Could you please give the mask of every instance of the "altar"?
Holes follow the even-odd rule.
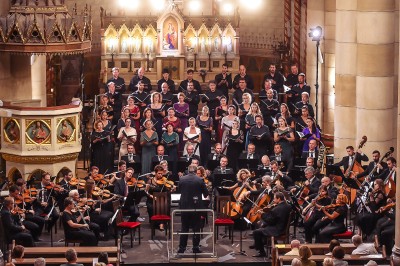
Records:
[[[207,75],[204,81],[212,80],[221,70],[222,64],[226,63],[230,69],[230,72],[236,73],[239,67],[239,28],[231,21],[232,17],[226,16],[222,17],[212,16],[192,16],[185,14],[172,1],[162,13],[157,16],[150,17],[111,15],[105,9],[101,14],[102,27],[101,32],[101,79],[104,84],[107,80],[114,66],[120,68],[120,75],[127,83],[132,78],[134,69],[142,67],[146,70],[146,76],[155,84],[162,76],[162,69],[168,69],[173,80],[178,81],[185,79],[187,70],[192,69],[197,72]],[[200,74],[195,74],[194,78],[201,81]]]

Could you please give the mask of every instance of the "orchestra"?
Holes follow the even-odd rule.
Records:
[[[151,83],[142,77],[131,82],[130,89],[137,85],[137,90],[128,96],[126,106],[121,107],[123,87],[115,92],[116,81],[109,81],[107,94],[102,95],[101,104],[97,108],[91,140],[91,162],[88,177],[78,177],[70,170],[64,170],[56,177],[47,172],[32,180],[16,179],[8,185],[9,197],[4,199],[1,219],[8,237],[26,246],[33,246],[39,241],[46,224],[46,229],[51,230],[61,215],[62,225],[68,238],[80,240],[82,246],[94,246],[111,236],[115,211],[113,202],[117,201],[128,222],[143,221],[138,205],[145,200],[149,222],[154,213],[155,192],[164,192],[168,194],[183,193],[180,182],[196,175],[201,179],[198,190],[205,195],[211,195],[199,205],[213,209],[218,196],[230,196],[230,216],[238,225],[241,216],[250,220],[254,241],[253,248],[259,252],[254,256],[265,256],[264,241],[266,236],[278,236],[282,234],[288,222],[294,222],[304,229],[306,243],[328,243],[338,234],[346,231],[350,222],[357,228],[364,239],[372,239],[376,234],[380,245],[385,245],[389,253],[393,246],[394,219],[397,167],[392,148],[382,156],[379,150],[372,151],[372,161],[365,165],[369,158],[361,149],[368,137],[364,136],[357,149],[350,145],[346,147],[347,155],[335,164],[326,165],[326,149],[322,132],[313,117],[315,112],[309,102],[309,87],[304,82],[304,74],[296,74],[291,80],[298,76],[299,83],[291,85],[289,105],[276,96],[283,93],[281,75],[272,63],[259,99],[255,99],[252,89],[252,80],[241,65],[241,74],[234,79],[233,83],[224,63],[222,73],[208,83],[209,89],[202,92],[193,77],[193,71],[188,71],[188,77],[176,92],[166,69],[158,85],[160,92],[151,92]],[[157,229],[164,231],[166,225],[159,221]],[[186,248],[187,239],[183,239],[180,248]],[[230,88],[235,90],[230,100]],[[114,145],[119,151],[114,157]],[[112,134],[116,126],[118,134]],[[199,224],[194,223],[196,232]],[[117,72],[113,80],[118,80]],[[199,108],[200,101],[204,104]],[[194,244],[198,245],[197,237]]]

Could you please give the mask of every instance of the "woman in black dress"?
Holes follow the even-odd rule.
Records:
[[[201,115],[196,118],[196,123],[200,129],[201,131],[201,144],[199,148],[200,150],[201,165],[205,165],[207,161],[208,156],[211,152],[211,133],[213,129],[213,120],[209,115],[209,109],[207,106],[203,106]]]
[[[364,208],[362,212],[357,214],[356,219],[356,223],[360,228],[362,233],[369,237],[375,227],[377,220],[382,217],[382,213],[378,212],[379,208],[385,206],[387,199],[384,188],[384,184],[382,179],[376,179],[374,182],[374,186],[373,191],[369,192],[368,197],[366,200],[366,205],[371,211],[371,213]]]
[[[163,106],[162,101],[162,96],[159,92],[155,92],[151,94],[151,103],[148,107],[153,111],[153,115],[155,119],[154,126],[160,140],[163,132],[162,130],[163,120],[166,115],[165,107],[165,103]]]
[[[91,138],[91,166],[95,166],[99,167],[99,172],[104,174],[106,170],[112,171],[113,167],[113,156],[111,140],[110,136],[110,132],[103,130],[103,124],[100,120],[95,122],[95,129],[92,133]]]
[[[347,196],[343,194],[339,194],[334,204],[322,207],[321,209],[325,216],[317,221],[313,228],[313,232],[316,236],[316,243],[329,243],[333,239],[333,235],[336,234],[342,233],[346,231],[346,227],[344,221],[347,215],[348,208],[347,206],[348,200]]]
[[[235,119],[232,124],[232,128],[228,133],[226,136],[226,142],[225,140],[226,145],[223,149],[227,149],[226,153],[228,160],[228,166],[232,168],[233,168],[236,172],[238,163],[238,159],[243,150],[244,134],[242,130],[240,130],[239,120]]]

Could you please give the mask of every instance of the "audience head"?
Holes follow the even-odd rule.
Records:
[[[42,257],[38,258],[36,258],[34,262],[34,266],[45,266],[46,264],[46,262],[44,258]]]
[[[300,246],[300,241],[296,239],[295,239],[291,241],[291,246],[292,250],[294,248],[299,248]]]
[[[99,263],[103,263],[107,264],[109,263],[108,258],[108,253],[106,252],[101,252],[98,256],[98,261]]]
[[[68,249],[65,253],[65,257],[68,262],[71,263],[71,262],[74,263],[77,261],[77,253],[74,248],[73,250],[72,248],[70,249]],[[68,199],[67,197],[66,201]]]
[[[366,266],[377,266],[378,265],[376,261],[371,260],[367,262],[369,263],[366,264]]]
[[[362,237],[359,235],[357,234],[353,236],[351,240],[352,240],[352,243],[357,247],[361,244],[363,243]]]
[[[16,259],[19,258],[23,258],[24,254],[24,247],[21,245],[17,245],[13,248],[12,253],[12,258]]]
[[[312,253],[311,249],[308,246],[304,245],[299,248],[299,255],[302,261],[303,260],[307,260],[311,257]]]
[[[340,242],[336,239],[332,239],[329,244],[329,250],[331,253],[336,246],[340,246]]]
[[[291,264],[291,266],[302,266],[302,261],[301,263],[300,259],[296,258],[293,258]]]
[[[196,174],[197,170],[197,166],[193,165],[189,165],[188,167],[188,171],[189,173],[193,173]]]
[[[342,260],[344,258],[345,254],[345,250],[341,246],[337,246],[333,249],[332,253],[332,257],[335,259],[337,259]]]
[[[325,258],[323,261],[323,266],[334,266],[333,259],[331,258]]]

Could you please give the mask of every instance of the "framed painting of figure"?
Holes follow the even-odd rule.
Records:
[[[57,124],[57,142],[61,143],[66,142],[71,142],[76,140],[76,138],[75,119],[74,117],[70,117],[66,118],[62,118],[58,119]]]
[[[26,133],[26,143],[29,144],[50,144],[51,142],[50,134],[51,132],[51,125],[50,127],[51,121],[49,120],[26,120],[27,125],[25,135]]]
[[[177,50],[178,48],[178,24],[177,22],[174,18],[170,17],[164,21],[163,30],[163,49],[166,50]]]
[[[16,144],[20,143],[20,126],[18,120],[13,118],[3,119],[4,130],[3,128],[4,136],[4,141],[9,143]]]

